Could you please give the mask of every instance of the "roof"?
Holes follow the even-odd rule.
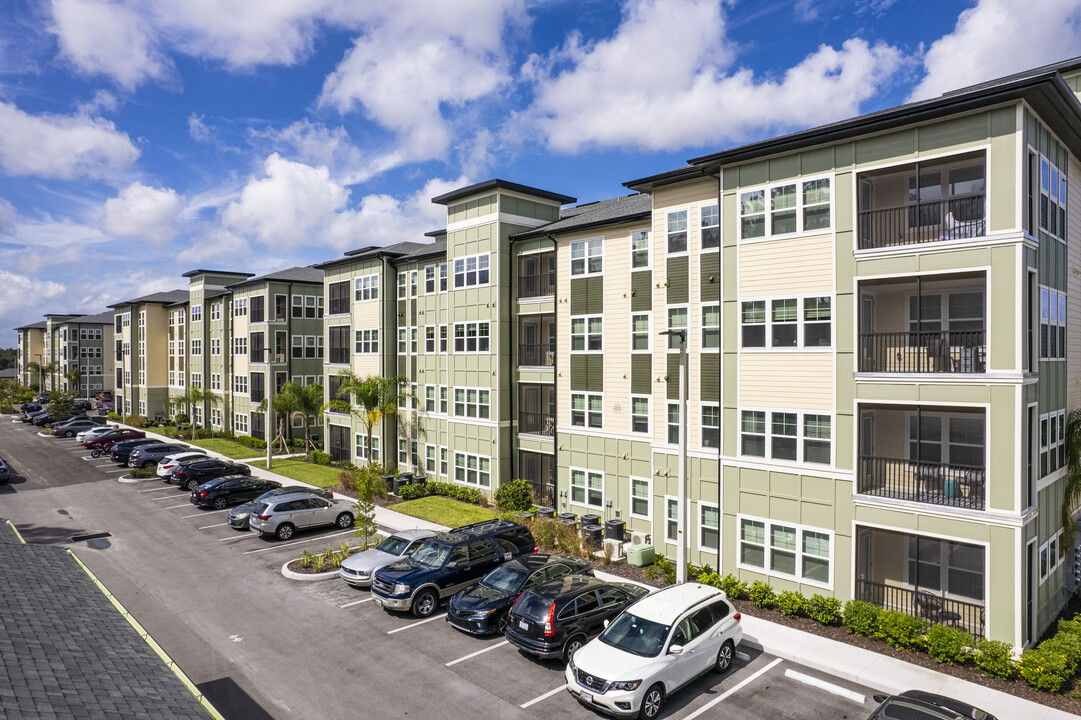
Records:
[[[33,329],[39,329],[44,330],[47,326],[47,322],[43,320],[38,322],[21,326],[15,328],[16,330]]]
[[[111,310],[93,315],[86,315],[73,317],[68,322],[83,324],[95,324],[112,325],[114,321],[114,314]]]
[[[700,178],[708,177],[708,174],[698,167],[684,167],[643,178],[623,183],[628,188],[641,192],[649,192],[658,187]]]
[[[109,305],[110,308],[115,308],[127,305],[151,303],[163,304],[163,305],[186,302],[189,296],[189,291],[177,289],[169,291],[154,293],[147,295]]]
[[[324,272],[313,265],[312,266],[294,267],[277,271],[263,275],[250,278],[228,286],[231,290],[237,288],[262,282],[273,282],[271,281],[317,284],[322,285]]]
[[[196,269],[182,274],[182,277],[191,277],[202,274],[229,275],[240,277],[251,277],[255,273],[251,273],[223,270]]]
[[[322,270],[367,259],[374,259],[385,257],[396,260],[407,256],[422,257],[429,256],[431,252],[439,243],[427,242],[402,242],[384,246],[368,246],[345,252],[346,257],[314,265],[314,268]],[[443,243],[441,252],[445,253],[445,243]]]
[[[549,234],[574,231],[650,218],[652,211],[652,196],[644,193],[636,193],[631,195],[605,200],[564,209],[559,220],[516,234],[512,240],[518,240],[542,236]]]
[[[18,377],[18,369],[13,367],[0,370],[0,379],[10,379]]]
[[[708,599],[725,596],[724,592],[714,587],[696,583],[684,583],[665,588],[649,595],[635,603],[632,611],[635,616],[665,625],[670,625],[688,609]]]
[[[0,694],[0,717],[16,718],[167,717],[179,720],[207,720],[208,715],[189,690],[62,547],[20,543],[4,523],[0,525],[0,619],[0,687],[16,690]]]
[[[446,205],[463,198],[498,189],[509,190],[545,199],[556,201],[562,204],[575,203],[576,199],[572,197],[500,179],[492,179],[483,182],[454,190],[432,198],[433,203]]]

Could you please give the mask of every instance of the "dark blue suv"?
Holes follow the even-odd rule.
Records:
[[[371,588],[374,602],[387,610],[410,611],[418,617],[429,617],[438,607],[440,602],[478,580],[498,565],[522,555],[537,552],[537,546],[529,529],[519,523],[497,519],[460,527],[427,539],[408,559],[396,562],[377,570],[373,576]]]

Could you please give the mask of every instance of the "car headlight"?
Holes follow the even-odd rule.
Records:
[[[233,516],[235,520],[236,519],[241,520],[247,518],[249,514],[249,513],[244,512],[246,513],[239,513]]]
[[[361,571],[357,570],[359,571],[355,571],[355,575],[359,578],[361,579],[365,579],[369,578],[370,574],[365,571]]]
[[[621,681],[613,682],[610,687],[611,690],[624,691],[635,691],[641,684],[643,680],[635,680],[633,681]]]
[[[470,615],[471,619],[479,620],[483,620],[495,613],[498,608],[494,608],[488,611],[479,611],[475,612]]]
[[[394,587],[393,594],[406,594],[411,591],[411,587],[406,584],[396,583]]]

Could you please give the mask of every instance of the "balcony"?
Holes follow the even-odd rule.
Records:
[[[519,396],[518,429],[519,434],[525,434],[554,437],[555,433],[555,389],[553,385],[545,384],[524,384],[519,385]]]
[[[540,435],[550,437],[555,436],[555,419],[554,414],[521,411],[519,414],[519,434],[525,434]]]
[[[349,362],[349,348],[331,346],[329,349],[329,362],[333,364],[345,364]]]
[[[942,241],[981,237],[986,234],[985,155],[982,151],[923,163],[916,163],[860,174],[857,221],[858,249],[876,249]]]
[[[523,367],[553,367],[555,360],[555,319],[553,314],[542,314],[538,315],[520,315],[519,320],[519,343],[518,366]]]
[[[554,367],[555,343],[535,343],[529,344],[521,343],[519,346],[518,365],[524,367]]]
[[[979,374],[987,371],[986,311],[986,277],[984,273],[959,273],[953,275],[883,281],[860,282],[858,372]]]
[[[547,297],[553,296],[555,291],[555,254],[550,252],[530,255],[524,255],[519,258],[518,293],[518,298],[523,299]]]
[[[984,412],[964,409],[860,405],[860,419],[857,494],[911,502],[983,511],[985,507],[987,491],[985,421]]]

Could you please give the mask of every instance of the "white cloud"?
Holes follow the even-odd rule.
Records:
[[[0,235],[8,234],[13,231],[15,224],[17,214],[13,205],[4,198],[0,197]]]
[[[53,298],[57,298],[65,292],[65,286],[50,280],[35,279],[0,268],[0,317],[12,316],[17,314],[22,316],[27,314],[26,309],[28,304],[41,309],[36,315],[40,316],[47,312],[45,308]]]
[[[797,0],[794,6],[794,12],[796,20],[800,22],[809,22],[818,18],[819,14],[819,9],[817,5],[817,0]]]
[[[171,240],[177,232],[176,221],[183,207],[183,199],[171,188],[154,188],[136,182],[121,190],[117,197],[105,201],[102,227],[106,233],[118,238],[143,240],[160,244]]]
[[[725,20],[720,0],[631,0],[625,7],[623,21],[612,38],[585,45],[573,35],[560,50],[546,58],[533,57],[523,70],[523,77],[536,83],[534,104],[518,118],[526,127],[512,132],[539,130],[552,150],[575,153],[589,146],[632,147],[655,151],[746,140],[766,132],[814,125],[859,113],[860,103],[876,94],[902,63],[902,55],[895,47],[849,38],[839,49],[823,45],[779,78],[757,78],[750,69],[726,70],[733,62],[733,46],[724,37]]]
[[[909,97],[914,100],[937,96],[944,92],[1076,56],[1081,46],[1081,0],[980,0],[976,6],[962,12],[953,31],[934,42],[928,50],[924,59],[925,76]]]
[[[344,126],[331,127],[304,119],[281,129],[268,128],[262,131],[250,130],[252,138],[269,141],[276,150],[287,154],[292,158],[310,165],[327,167],[335,178],[345,174],[353,175],[361,172],[365,164],[364,153],[354,144]],[[354,180],[346,184],[352,184],[360,180]]]
[[[196,266],[202,266],[211,260],[227,261],[240,257],[249,257],[253,255],[249,242],[243,237],[230,231],[217,228],[206,234],[195,239],[189,247],[178,254],[177,261],[182,264]]]
[[[8,103],[0,102],[0,169],[11,175],[36,175],[40,177],[70,179],[82,176],[97,177],[111,176],[133,164],[139,156],[139,151],[126,134],[118,131],[113,123],[102,118],[83,115],[66,116],[49,114],[31,115]]]
[[[110,76],[121,86],[130,90],[147,79],[165,79],[173,73],[172,63],[157,49],[153,31],[145,20],[131,8],[105,0],[52,0],[52,24],[50,29],[58,38],[61,54],[84,74]]]
[[[193,112],[188,118],[189,134],[192,139],[198,142],[207,142],[211,137],[211,129],[203,122],[204,115],[197,115]]]

